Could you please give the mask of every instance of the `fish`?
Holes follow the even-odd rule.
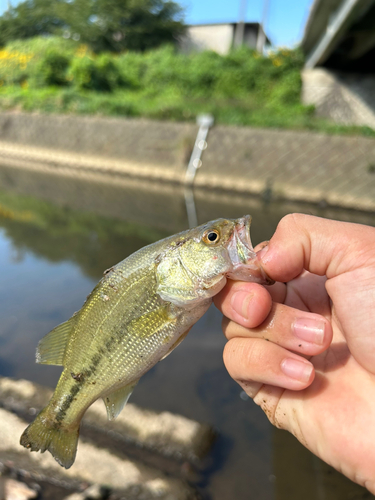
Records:
[[[81,420],[88,407],[99,398],[103,399],[109,420],[115,419],[121,411],[141,377],[157,363],[171,353],[208,309],[214,296],[222,290],[228,279],[257,282],[261,284],[272,284],[258,262],[250,237],[251,217],[249,215],[236,219],[218,219],[169,237],[142,248],[108,270],[87,298],[82,308],[67,321],[56,327],[39,342],[36,354],[36,363],[64,366],[61,376],[49,402],[22,434],[20,444],[32,451],[49,451],[60,465],[68,469],[75,461]]]

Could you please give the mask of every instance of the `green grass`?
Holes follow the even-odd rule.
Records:
[[[170,46],[143,53],[128,52],[120,55],[102,54],[95,56],[86,47],[73,42],[55,38],[37,39],[9,44],[0,54],[0,110],[19,110],[52,113],[98,114],[111,116],[144,117],[163,120],[194,121],[199,113],[211,113],[219,124],[311,130],[327,133],[375,135],[375,131],[367,127],[346,127],[315,117],[313,107],[301,104],[301,73],[303,58],[298,50],[283,50],[268,57],[262,57],[251,49],[241,48],[224,57],[210,51],[189,55],[178,53]]]

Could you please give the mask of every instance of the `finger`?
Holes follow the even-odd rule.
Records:
[[[220,293],[214,297],[215,306],[225,315],[236,321],[238,320],[244,326],[251,328],[260,325],[266,318],[271,310],[272,302],[271,296],[265,288],[259,284],[247,282],[239,282],[228,280],[228,283]]]
[[[227,318],[223,319],[223,330],[224,334],[228,340],[238,337],[247,338],[257,338],[272,342],[289,350],[310,356],[319,354],[328,348],[332,340],[333,333],[331,325],[329,321],[321,315],[302,311],[280,304],[274,303],[270,313],[266,319],[259,327],[253,328],[247,328]]]
[[[311,384],[315,374],[313,365],[307,360],[273,343],[262,339],[246,338],[234,338],[229,340],[225,347],[223,356],[225,365],[231,377],[239,383],[243,388],[247,384],[261,383],[293,390],[300,390],[305,388]]]
[[[365,265],[369,266],[369,254],[373,256],[373,265],[375,261],[373,249],[375,244],[375,229],[360,225],[329,220],[302,214],[290,214],[282,219],[268,245],[257,254],[267,275],[276,281],[287,282],[298,276],[304,269],[321,276],[325,275],[330,278]]]
[[[267,241],[264,241],[258,244],[254,247],[254,251],[257,253],[258,252],[269,244],[269,240],[265,240]]]

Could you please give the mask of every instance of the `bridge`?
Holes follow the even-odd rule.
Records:
[[[308,104],[315,104],[317,113],[322,116],[328,117],[340,123],[360,125],[367,125],[375,129],[375,0],[315,0],[312,6],[301,45],[306,57],[306,64],[303,76],[303,101]]]

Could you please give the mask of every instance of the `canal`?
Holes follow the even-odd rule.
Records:
[[[69,318],[80,307],[104,271],[142,246],[188,227],[184,193],[178,186],[142,182],[111,176],[66,172],[57,174],[52,171],[0,167],[0,271],[2,278],[0,285],[0,375],[28,379],[54,388],[61,370],[56,367],[35,364],[35,349],[39,340],[55,326]],[[291,499],[318,500],[322,499],[337,500],[375,498],[369,493],[323,463],[307,451],[289,433],[273,428],[263,413],[228,375],[223,365],[222,356],[225,340],[221,330],[221,314],[212,306],[207,314],[198,322],[181,345],[169,356],[143,377],[131,398],[132,403],[155,410],[174,412],[214,426],[218,432],[218,438],[201,472],[198,487],[204,497],[216,500],[282,500]],[[211,191],[196,191],[195,204],[199,224],[220,217],[238,217],[249,213],[253,216],[252,239],[254,244],[270,238],[278,222],[285,214],[296,211],[342,220],[375,225],[375,214],[345,211],[327,207],[274,202],[266,197],[252,198]]]

